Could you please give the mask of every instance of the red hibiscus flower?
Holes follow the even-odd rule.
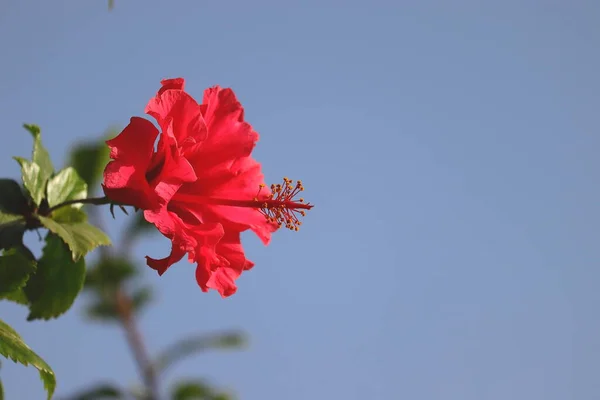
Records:
[[[240,232],[250,229],[267,245],[272,233],[283,225],[295,231],[301,223],[297,218],[312,206],[294,198],[304,189],[299,181],[295,184],[285,177],[282,185],[272,185],[269,191],[265,186],[260,164],[250,156],[259,136],[244,119],[244,110],[231,89],[223,89],[217,86],[205,90],[202,104],[198,104],[184,89],[184,79],[162,80],[162,87],[147,106],[145,112],[156,119],[160,131],[147,119],[132,117],[130,123],[117,137],[107,142],[112,160],[105,169],[103,188],[106,196],[113,202],[130,205],[144,210],[144,217],[173,243],[170,255],[162,259],[147,258],[147,264],[161,275],[172,265],[187,255],[190,262],[197,263],[196,278],[201,290],[216,289],[224,298],[236,292],[235,281],[243,271],[252,268],[254,264],[246,259],[240,240]]]

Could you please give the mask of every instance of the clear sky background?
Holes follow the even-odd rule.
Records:
[[[148,269],[144,278],[156,287],[160,301],[144,313],[141,322],[150,350],[155,352],[182,335],[205,330],[243,328],[250,336],[250,348],[241,352],[213,353],[186,360],[167,375],[167,382],[182,376],[204,376],[235,391],[241,400],[385,399],[470,400],[591,400],[600,398],[600,245],[600,162],[597,156],[600,145],[600,3],[596,1],[319,1],[285,2],[279,1],[117,0],[113,12],[106,11],[106,0],[1,1],[0,6],[0,115],[2,123],[0,158],[1,176],[18,177],[18,165],[9,157],[30,154],[31,140],[20,124],[38,122],[56,165],[62,165],[70,143],[98,136],[110,125],[125,125],[132,115],[140,115],[162,78],[185,76],[188,90],[200,101],[204,88],[216,84],[234,88],[246,110],[247,119],[262,136],[254,155],[262,162],[268,183],[286,176],[304,181],[307,199],[316,204],[299,233],[279,232],[267,248],[248,233],[243,242],[256,267],[241,277],[237,294],[223,301],[216,292],[202,293],[194,281],[194,267],[183,260],[161,278]],[[0,303],[0,316],[18,330],[29,344],[55,368],[60,396],[102,379],[131,385],[138,376],[119,328],[87,323],[82,317],[83,295],[66,315],[51,322],[25,322],[26,308]],[[9,399],[43,399],[43,391],[36,371],[5,362],[0,373]],[[141,264],[145,255],[163,256],[170,242],[157,234],[142,241],[134,251]],[[118,221],[110,229],[117,240]]]

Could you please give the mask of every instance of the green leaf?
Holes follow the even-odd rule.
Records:
[[[30,132],[33,137],[34,141],[33,151],[32,156],[32,162],[36,164],[40,167],[41,172],[43,180],[46,182],[54,172],[54,168],[52,163],[48,152],[42,144],[41,139],[41,131],[38,125],[30,124],[24,124],[23,127]]]
[[[43,254],[38,263],[36,274],[31,276],[24,290],[30,302],[30,312],[27,320],[55,318],[64,313],[70,308],[83,286],[85,275],[85,262],[83,258],[73,262],[70,251],[60,238],[54,234],[48,233],[46,237],[46,244],[43,250]]]
[[[11,179],[0,179],[0,211],[4,213],[22,215],[28,210],[28,201],[22,190],[20,184]]]
[[[0,179],[0,248],[5,249],[19,246],[22,242],[24,232],[26,223],[23,215],[28,211],[28,201],[23,192],[20,185],[16,181],[9,179]]]
[[[36,263],[15,249],[10,249],[0,256],[0,296],[4,296],[19,289],[25,285],[31,273],[35,272],[36,268]]]
[[[24,305],[28,305],[29,301],[26,296],[23,290],[23,288],[20,288],[4,295],[0,295],[0,300],[6,300],[14,302],[18,304]]]
[[[172,394],[171,396],[172,400],[207,400],[212,398],[213,391],[208,384],[201,380],[185,380],[183,381],[177,382],[171,390]]]
[[[70,164],[75,168],[84,181],[88,184],[88,188],[92,191],[102,178],[102,174],[109,160],[109,149],[104,140],[99,140],[97,142],[82,144],[75,147],[71,153],[71,160]]]
[[[87,183],[80,177],[75,169],[71,167],[67,167],[58,173],[48,182],[47,193],[49,207],[53,207],[64,202],[69,200],[84,199],[87,197]],[[70,207],[81,208],[83,204],[75,204]]]
[[[81,209],[75,208],[71,206],[67,206],[56,209],[52,213],[50,218],[56,222],[69,224],[85,222],[87,221],[87,214]]]
[[[7,214],[0,211],[0,248],[5,249],[13,247],[18,247],[22,245],[22,241],[26,226],[26,221],[22,216],[13,214]]]
[[[178,341],[169,347],[158,356],[154,364],[157,371],[164,371],[170,366],[184,358],[193,354],[211,349],[238,348],[242,347],[246,342],[245,337],[242,333],[233,331],[234,332],[225,332],[214,334],[207,334],[197,335],[184,339]]]
[[[204,381],[199,379],[185,379],[187,380],[182,380],[176,383],[171,390],[171,398],[174,400],[230,400],[233,398],[226,393],[217,391]]]
[[[56,381],[54,373],[48,364],[40,357],[25,343],[17,332],[2,320],[0,320],[0,352],[3,356],[26,366],[30,364],[39,370],[40,377],[43,382],[48,395],[48,400],[51,399],[56,386]]]
[[[0,400],[4,400],[4,391],[3,386],[1,380],[0,381]]]
[[[69,224],[58,222],[46,217],[38,216],[43,225],[49,230],[59,236],[68,245],[72,252],[72,259],[76,261],[98,246],[112,244],[107,235],[99,229],[89,223],[83,222]]]
[[[94,400],[117,399],[121,399],[125,398],[123,393],[117,386],[110,384],[97,384],[91,388],[83,391],[67,398],[67,400]]]
[[[20,164],[23,183],[34,203],[39,206],[44,196],[46,187],[47,179],[44,179],[45,173],[41,171],[40,165],[20,157],[12,157]]]

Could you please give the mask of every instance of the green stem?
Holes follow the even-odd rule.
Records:
[[[81,199],[69,200],[49,208],[47,212],[48,214],[60,208],[71,205],[76,204],[84,204],[103,205],[112,203],[108,197],[104,196],[105,197],[91,198]]]

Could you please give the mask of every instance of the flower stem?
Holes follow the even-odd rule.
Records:
[[[101,205],[110,204],[111,200],[105,196],[103,197],[93,198],[79,199],[69,200],[49,208],[47,212],[48,214],[57,209],[67,206],[75,204],[86,204]]]

